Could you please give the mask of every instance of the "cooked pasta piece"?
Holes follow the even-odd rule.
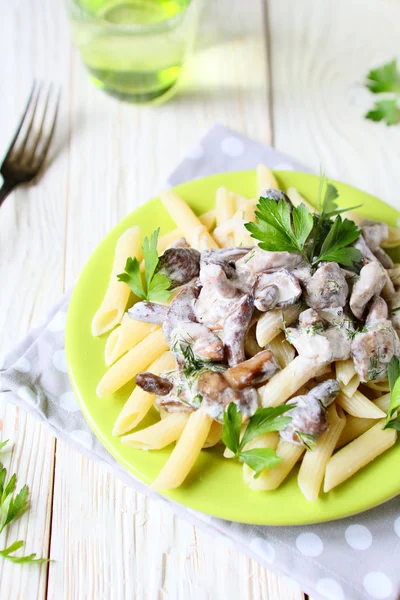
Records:
[[[202,225],[206,227],[208,231],[210,231],[215,227],[216,223],[216,209],[212,209],[202,214],[198,217]]]
[[[340,448],[359,436],[376,424],[376,419],[366,418],[362,418],[351,416],[347,416],[346,423],[337,444],[337,448]],[[377,407],[386,413],[388,411],[390,402],[390,394],[387,394],[377,399],[374,403]]]
[[[104,374],[97,387],[97,396],[100,398],[110,395],[134,378],[139,372],[145,370],[148,366],[152,362],[165,351],[169,349],[163,333],[162,329],[156,329],[110,367],[108,371]]]
[[[265,346],[272,351],[280,366],[283,369],[294,359],[295,355],[295,350],[293,346],[287,341],[283,332],[278,335],[270,342]]]
[[[236,207],[236,212],[239,213],[240,217],[246,221],[246,222],[251,221],[255,222],[255,212],[258,201],[256,198],[249,199],[239,195],[235,195]]]
[[[146,392],[138,386],[136,386],[122,409],[114,425],[113,432],[114,437],[127,433],[136,427],[145,417],[153,405],[155,400],[155,395]],[[163,372],[175,368],[176,364],[173,354],[169,351],[166,351],[147,368],[148,371],[157,375]]]
[[[386,415],[382,410],[377,407],[375,403],[370,400],[364,395],[361,392],[357,391],[350,397],[345,394],[341,391],[337,399],[338,404],[349,414],[353,416],[364,418],[380,419]]]
[[[279,186],[273,172],[264,165],[259,163],[256,170],[256,180],[257,194],[259,198],[262,194],[263,190],[270,188],[274,189],[279,190]]]
[[[203,411],[197,410],[190,414],[189,418],[182,434],[166,463],[151,487],[156,490],[163,490],[175,488],[182,484],[193,466],[209,434],[213,419]]]
[[[358,375],[359,374],[355,374],[346,386],[342,383],[340,383],[340,386],[342,391],[346,396],[350,398],[353,397],[360,385],[360,379]]]
[[[139,431],[122,437],[121,442],[132,447],[144,450],[157,450],[165,447],[178,440],[182,434],[189,418],[189,413],[173,413],[169,415],[155,424]]]
[[[336,371],[336,378],[339,383],[342,383],[346,386],[356,374],[356,372],[353,360],[351,358],[347,360],[342,360],[336,361],[335,365]]]
[[[277,406],[284,403],[308,381],[318,374],[318,367],[313,360],[304,358],[297,356],[288,366],[274,375],[267,384],[260,389],[263,407]]]
[[[222,186],[217,189],[216,196],[215,210],[216,212],[216,225],[217,227],[221,225],[225,222],[232,218],[236,211],[236,204],[234,195],[229,192],[225,187]]]
[[[252,478],[249,485],[252,490],[272,490],[277,489],[286,478],[297,462],[305,450],[304,446],[292,444],[291,443],[280,440],[276,450],[277,456],[282,458],[282,462],[276,466],[270,469],[264,469],[258,478]]]
[[[308,501],[312,502],[317,500],[319,495],[327,464],[332,455],[342,431],[345,426],[346,420],[342,410],[333,403],[328,409],[328,424],[329,428],[319,437],[316,444],[311,451],[306,452],[302,461],[298,476],[298,484],[301,491]]]
[[[141,341],[152,332],[160,326],[157,325],[136,321],[130,317],[126,312],[121,323],[118,327],[111,332],[107,340],[105,348],[105,362],[108,367],[110,365]]]
[[[248,450],[258,448],[270,448],[276,451],[279,441],[279,434],[276,432],[269,432],[271,433],[266,433],[259,436],[254,439],[245,446],[244,450]],[[254,478],[255,472],[247,465],[243,463],[243,476],[244,480],[248,485]]]
[[[160,256],[173,242],[174,242],[180,238],[185,237],[185,234],[178,228],[164,234],[158,238],[157,251]],[[205,226],[208,231],[212,230],[215,225],[216,217],[215,209],[211,209],[211,210],[205,213],[201,214],[198,218],[201,224]]]
[[[132,227],[124,232],[117,241],[112,269],[110,278],[104,298],[92,321],[92,336],[99,336],[114,328],[121,320],[124,314],[131,292],[130,288],[126,283],[118,281],[117,275],[124,271],[126,263],[127,257],[136,257],[140,260],[142,256],[140,242],[140,231],[139,227]]]
[[[220,442],[222,433],[222,428],[223,428],[222,424],[216,421],[213,421],[207,438],[203,446],[203,448],[210,448],[216,445]]]
[[[256,331],[256,338],[260,347],[263,347],[274,339],[286,325],[292,324],[298,317],[302,309],[301,308],[300,304],[294,304],[283,309],[274,309],[264,313],[257,322]]]
[[[395,227],[389,226],[388,231],[389,229],[389,235],[388,239],[382,242],[381,246],[384,248],[392,248],[396,247],[400,245],[400,229],[399,227]]]
[[[375,391],[383,393],[388,392],[390,391],[390,387],[388,382],[387,380],[385,381],[377,382],[371,381],[366,383],[365,385],[369,388]]]
[[[170,189],[161,193],[160,197],[165,207],[180,230],[185,232],[185,236],[191,246],[200,250],[208,248],[218,248],[218,246],[213,238],[186,202],[177,194]]]
[[[380,420],[370,429],[345,446],[332,456],[327,465],[324,484],[324,491],[328,492],[352,476],[358,471],[395,444],[397,437],[397,432],[392,429],[383,429],[383,420]]]
[[[304,204],[308,210],[312,213],[315,212],[315,208],[309,203],[305,200],[303,196],[299,193],[297,189],[293,187],[289,187],[286,192],[293,205],[297,207],[301,204]]]

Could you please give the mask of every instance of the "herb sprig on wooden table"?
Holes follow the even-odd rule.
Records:
[[[381,99],[376,101],[373,107],[365,116],[366,118],[376,122],[384,121],[388,127],[400,123],[400,72],[396,58],[390,62],[369,71],[366,78],[365,86],[374,94],[380,95]]]
[[[29,507],[29,489],[27,485],[23,486],[18,493],[15,494],[17,479],[16,474],[12,474],[7,480],[7,470],[0,461],[0,534],[13,522],[22,516]],[[35,553],[23,556],[15,556],[15,552],[24,546],[24,542],[20,540],[13,543],[0,551],[0,557],[17,564],[28,564],[49,562],[49,559],[43,558],[37,558]],[[0,450],[4,449],[9,440],[0,442]]]

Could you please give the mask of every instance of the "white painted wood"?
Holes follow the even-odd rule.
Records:
[[[344,181],[371,193],[400,209],[398,189],[398,167],[400,159],[400,128],[376,124],[363,118],[363,114],[371,107],[374,101],[373,95],[363,88],[362,83],[369,69],[400,56],[398,37],[398,25],[400,17],[400,4],[392,0],[327,0],[320,2],[309,0],[294,3],[290,0],[269,0],[269,21],[272,51],[273,105],[273,121],[275,142],[278,149],[287,153],[318,172],[321,165],[326,170],[327,176]]]
[[[0,218],[0,279],[1,283],[0,304],[0,357],[15,344],[59,297],[63,289],[65,212],[66,206],[67,156],[65,152],[57,157],[52,168],[48,169],[38,185],[15,191],[2,207]],[[21,1],[0,4],[1,37],[0,42],[2,92],[0,118],[0,156],[4,155],[22,113],[34,77],[66,84],[69,74],[69,54],[59,50],[67,47],[63,13],[54,10],[51,0],[33,0],[28,3]],[[44,427],[20,410],[0,400],[0,439],[10,439],[13,443],[11,453],[2,453],[0,458],[11,471],[18,474],[19,487],[26,483],[30,486],[31,509],[14,525],[0,536],[0,548],[18,539],[25,540],[24,553],[36,552],[40,556],[47,556],[49,541],[53,484],[54,440]],[[47,583],[47,566],[22,567],[6,561],[0,561],[0,597],[5,598],[45,599]],[[52,156],[64,141],[65,126],[57,129]],[[61,122],[66,122],[68,103],[64,94],[64,102],[60,112]]]

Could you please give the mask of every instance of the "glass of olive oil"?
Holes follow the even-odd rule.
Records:
[[[68,4],[74,40],[92,80],[96,86],[113,95],[125,100],[140,103],[150,102],[163,96],[167,97],[177,81],[194,40],[201,0],[67,0]]]

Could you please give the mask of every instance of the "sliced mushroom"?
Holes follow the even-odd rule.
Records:
[[[400,342],[396,331],[393,327],[391,321],[385,317],[387,314],[387,309],[386,304],[383,299],[378,297],[373,300],[366,320],[365,331],[359,332],[355,335],[351,345],[351,353],[357,373],[363,382],[370,381],[381,381],[387,379],[387,366],[393,356],[400,356]]]
[[[227,380],[230,386],[235,389],[242,389],[250,386],[254,387],[263,384],[275,374],[280,368],[279,364],[270,350],[265,350],[260,352],[253,357],[237,365],[226,370],[223,375]]]
[[[340,267],[336,262],[328,262],[318,268],[312,277],[305,282],[305,295],[307,304],[311,307],[317,309],[345,306],[348,294],[348,285]]]
[[[138,302],[131,307],[128,311],[129,316],[134,320],[142,322],[157,324],[162,324],[165,320],[167,316],[168,311],[168,307],[166,306],[150,302]]]
[[[354,244],[353,243],[354,248],[358,249],[359,250],[361,254],[362,260],[361,259],[362,264],[366,264],[368,262],[377,260],[375,256],[367,244],[362,234],[360,234],[360,235]]]
[[[295,303],[302,294],[302,290],[298,281],[290,272],[285,269],[280,269],[275,271],[263,273],[259,275],[254,286],[255,307],[262,311],[263,302],[267,293],[268,296],[268,290],[272,285],[277,291],[277,295],[276,302],[273,306],[277,308],[283,308]]]
[[[223,328],[223,337],[227,355],[229,366],[235,366],[245,360],[245,356],[244,343],[247,332],[250,325],[254,309],[254,299],[252,295],[245,295],[239,303],[227,316],[224,321]]]
[[[381,244],[389,238],[389,228],[387,224],[378,221],[364,220],[360,227],[366,243],[372,252],[386,269],[393,268],[393,262],[386,252],[381,248]]]
[[[234,279],[228,279],[225,271],[219,264],[209,264],[202,266],[200,274],[200,280],[204,288],[205,287],[211,287],[218,294],[222,297],[230,299],[243,295],[243,291],[238,288]]]
[[[289,401],[296,405],[293,409],[288,411],[284,416],[290,416],[293,420],[279,433],[282,440],[299,445],[303,445],[302,434],[316,439],[329,428],[328,427],[326,407],[330,405],[336,398],[340,390],[338,382],[334,378],[323,382],[312,389],[307,394],[296,396]]]
[[[400,331],[400,291],[398,291],[391,297],[390,304],[390,314],[392,323],[398,334]]]
[[[223,374],[210,371],[201,375],[198,380],[196,390],[202,397],[202,409],[211,414],[214,418],[221,419],[225,409],[231,402],[235,403],[242,414],[246,416],[251,416],[258,409],[258,396],[257,392],[253,387],[249,387],[242,389],[233,389],[229,384]]]
[[[255,308],[262,312],[266,312],[274,308],[277,304],[279,297],[279,291],[277,286],[273,285],[268,285],[263,288],[259,285],[261,275],[257,280],[255,286],[254,290]]]
[[[200,252],[192,248],[184,248],[180,247],[167,249],[159,259],[157,270],[158,273],[166,275],[170,282],[170,289],[174,289],[187,283],[199,275],[200,269]]]
[[[171,242],[167,248],[167,250],[173,248],[189,248],[189,245],[185,237],[181,237]]]
[[[190,346],[195,356],[209,361],[222,362],[225,354],[223,341],[217,335],[204,325],[197,323],[187,322],[181,324],[174,329],[173,342],[171,349],[175,356],[181,359],[187,346]]]
[[[282,191],[271,188],[264,188],[261,192],[260,196],[263,198],[267,198],[268,199],[273,200],[278,203],[280,200],[284,200],[286,204],[288,204],[291,209],[293,208],[293,205],[291,201],[287,195]]]
[[[198,288],[191,286],[187,286],[182,289],[172,301],[169,307],[166,318],[163,323],[163,330],[168,344],[171,345],[173,333],[174,329],[184,323],[197,321],[196,315],[194,309],[195,303],[200,291]]]
[[[261,273],[273,270],[282,269],[286,269],[290,271],[297,268],[304,267],[305,264],[300,254],[285,252],[273,252],[263,250],[258,247],[254,247],[248,254],[236,262],[236,271],[238,276],[246,280],[251,284],[253,284],[257,276]]]
[[[299,355],[313,360],[318,364],[327,364],[336,360],[345,360],[349,358],[350,354],[350,341],[349,336],[345,328],[338,326],[329,327],[325,330],[322,321],[317,321],[308,327],[298,328],[286,328],[286,336],[288,340],[296,349]]]
[[[358,319],[362,318],[366,306],[373,296],[380,294],[387,280],[385,271],[381,264],[378,261],[374,260],[363,267],[360,272],[359,278],[354,284],[350,299],[350,307],[353,313]]]
[[[201,268],[206,265],[211,265],[211,264],[220,266],[224,271],[227,277],[230,278],[235,276],[235,264],[238,260],[247,255],[251,248],[252,247],[236,247],[232,248],[223,248],[214,250],[208,249],[201,252]]]
[[[161,377],[149,372],[142,372],[137,374],[135,379],[136,385],[140,387],[147,392],[154,394],[158,396],[165,396],[169,394],[173,388],[173,383],[168,379],[164,377]]]
[[[322,319],[319,314],[315,309],[310,308],[301,312],[299,316],[299,324],[300,328],[308,328],[318,323],[322,323]]]

